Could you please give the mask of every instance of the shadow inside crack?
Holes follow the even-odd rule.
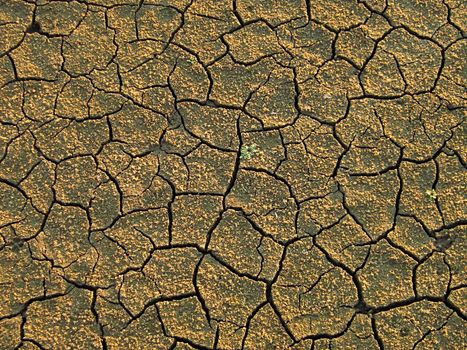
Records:
[[[26,32],[30,34],[33,33],[40,33],[41,31],[41,27],[39,23],[35,21],[33,21],[31,25],[27,28]]]

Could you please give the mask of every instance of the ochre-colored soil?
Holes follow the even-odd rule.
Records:
[[[321,350],[327,349],[466,350],[467,276],[466,110],[467,2],[459,0],[0,0],[0,350],[176,349]]]

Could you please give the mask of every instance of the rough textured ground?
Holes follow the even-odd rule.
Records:
[[[0,0],[0,349],[265,349],[457,350],[466,348],[467,281],[466,276],[467,230],[465,110],[467,67],[467,4],[458,0],[131,0]]]

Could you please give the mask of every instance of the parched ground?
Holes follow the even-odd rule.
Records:
[[[457,0],[0,0],[0,350],[75,349],[244,349],[249,350],[310,349],[466,350],[467,278],[466,110],[467,2]]]

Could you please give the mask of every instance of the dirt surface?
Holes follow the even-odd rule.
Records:
[[[0,349],[177,349],[273,349],[449,350],[466,349],[467,257],[466,133],[464,128],[467,68],[467,4],[462,0],[0,0]]]

